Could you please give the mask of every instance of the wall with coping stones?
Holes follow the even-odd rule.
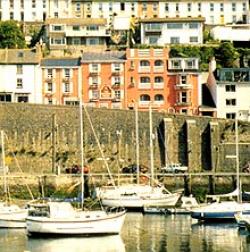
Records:
[[[17,170],[17,160],[19,168],[28,173],[50,173],[52,168],[53,136],[56,142],[56,153],[55,160],[62,168],[70,166],[74,163],[80,163],[79,118],[79,108],[67,106],[35,105],[28,104],[0,103],[0,128],[4,130],[7,137],[5,141],[7,162],[12,172]],[[153,127],[155,135],[154,148],[155,166],[159,167],[164,165],[166,159],[170,162],[178,162],[189,166],[190,171],[212,170],[217,171],[235,171],[235,161],[231,159],[225,159],[226,155],[235,154],[235,134],[233,121],[220,119],[214,119],[203,117],[192,117],[153,112]],[[136,161],[135,132],[135,116],[134,111],[126,110],[114,110],[87,108],[100,142],[112,170],[116,172],[118,168]],[[85,156],[93,172],[106,172],[103,161],[96,160],[101,157],[88,121],[84,111],[84,128]],[[140,161],[148,167],[150,163],[149,136],[149,117],[148,112],[139,112],[139,121]],[[245,122],[239,122],[240,142],[240,160],[241,166],[249,159],[250,147],[250,124]],[[54,129],[55,134],[52,133],[53,115],[55,115],[56,125]],[[16,158],[12,157],[14,152]]]

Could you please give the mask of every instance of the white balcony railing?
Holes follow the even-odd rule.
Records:
[[[154,66],[153,70],[154,68],[154,72],[158,72],[156,73],[160,72],[164,72],[164,66]]]
[[[152,101],[139,101],[139,106],[142,107],[149,107],[149,106],[151,102]]]
[[[139,69],[140,74],[141,73],[144,72],[142,73],[146,73],[150,72],[150,66],[142,66],[144,67],[140,66]]]
[[[162,83],[154,83],[153,85],[154,89],[163,89],[164,87],[164,82],[160,82]]]
[[[141,89],[150,89],[151,87],[151,83],[139,83],[138,88]]]

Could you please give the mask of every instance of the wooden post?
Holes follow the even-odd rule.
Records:
[[[54,113],[52,116],[52,173],[55,173],[56,171],[56,116]]]

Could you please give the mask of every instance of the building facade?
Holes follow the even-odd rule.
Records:
[[[36,50],[20,49],[6,49],[0,50],[0,101],[7,102],[19,102],[38,103],[36,104],[42,103],[41,82],[41,74],[40,63],[41,53],[38,46]]]
[[[81,59],[82,76],[83,96],[83,100],[86,105],[93,107],[103,107],[108,108],[119,109],[124,108],[125,84],[125,52],[103,52],[101,53],[83,53]]]
[[[80,73],[80,63],[79,58],[54,58],[48,59],[50,58],[41,60],[42,78],[42,86],[41,88],[43,100],[43,104],[69,105],[74,105],[79,104],[81,78]]]
[[[141,29],[141,43],[143,44],[156,45],[163,46],[167,44],[203,44],[203,28],[204,18],[152,18],[150,19],[140,19]]]

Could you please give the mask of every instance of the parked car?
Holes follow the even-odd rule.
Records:
[[[162,173],[184,173],[188,171],[188,167],[187,166],[183,166],[177,163],[172,163],[174,164],[170,164],[165,167],[163,167],[160,169]]]
[[[69,174],[80,174],[81,172],[81,167],[77,165],[73,165],[72,167],[69,167],[65,169],[65,172]],[[89,167],[85,166],[83,171],[84,173],[88,173],[89,171]]]
[[[137,173],[137,164],[132,164],[130,165],[129,165],[125,167],[122,168],[122,173]],[[149,171],[147,170],[149,170],[147,166],[143,165],[139,165],[139,170],[141,173],[145,173]]]

